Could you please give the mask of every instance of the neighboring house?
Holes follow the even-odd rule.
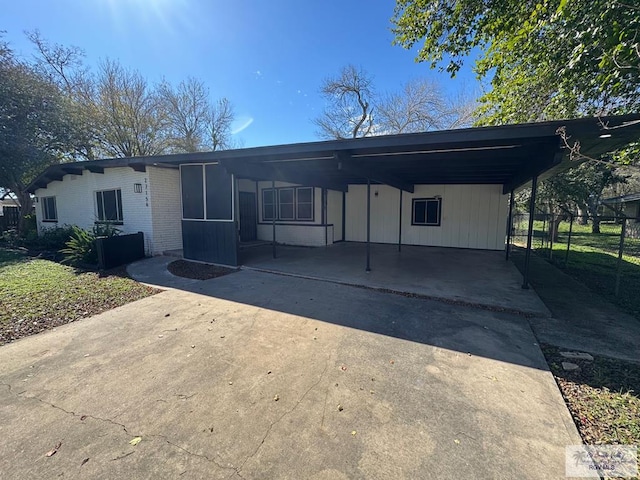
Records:
[[[583,119],[420,133],[186,154],[92,161],[50,166],[28,188],[38,198],[38,228],[72,223],[89,229],[95,222],[113,222],[125,232],[144,231],[148,255],[182,248],[186,259],[230,265],[241,264],[239,248],[242,242],[265,241],[304,246],[326,246],[339,241],[370,242],[494,250],[505,249],[510,193],[573,164],[557,131],[563,126],[574,141],[579,139],[583,155],[599,155],[636,140],[640,129],[638,124],[603,132],[599,118]],[[604,118],[609,126],[640,118],[636,116]]]
[[[613,209],[622,213],[628,218],[626,236],[633,238],[640,238],[640,192],[616,197],[609,198],[602,201],[603,204],[608,205],[613,208]]]

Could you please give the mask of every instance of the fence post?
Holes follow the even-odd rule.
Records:
[[[555,229],[554,214],[552,213],[550,214],[549,231],[549,259],[552,260],[553,254],[553,241],[555,234]]]
[[[568,260],[571,243],[572,233],[573,224],[574,220],[574,216],[571,212],[570,217],[570,225],[569,229],[567,245],[567,249],[565,255],[565,268],[568,264]]]
[[[619,295],[619,291],[623,261],[624,243],[626,231],[627,219],[623,218],[622,225],[621,234],[619,247],[616,274],[615,291],[614,293],[616,297]]]

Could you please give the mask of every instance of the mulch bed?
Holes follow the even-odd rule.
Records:
[[[595,356],[593,361],[563,358],[558,352],[567,350],[546,345],[542,345],[543,352],[585,444],[623,444],[627,445],[640,444],[640,365],[633,363],[605,357]],[[579,366],[579,370],[565,371],[562,366],[562,362],[569,362]]]
[[[238,269],[213,265],[205,264],[183,260],[176,260],[168,265],[168,271],[174,275],[186,278],[200,280],[206,280],[223,276],[238,271]]]

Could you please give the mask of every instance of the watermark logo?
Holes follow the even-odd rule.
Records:
[[[565,473],[567,477],[590,478],[632,478],[638,476],[638,447],[634,445],[568,445],[565,452]]]

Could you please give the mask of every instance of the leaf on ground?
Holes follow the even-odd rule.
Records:
[[[47,457],[51,457],[56,454],[59,448],[61,447],[62,443],[63,442],[58,442],[53,449],[47,452],[46,455]]]
[[[132,446],[136,446],[137,445],[141,442],[142,438],[140,437],[136,437],[129,441],[129,442]]]
[[[86,458],[82,461],[81,466],[82,466],[86,464],[89,460],[89,458]]]

